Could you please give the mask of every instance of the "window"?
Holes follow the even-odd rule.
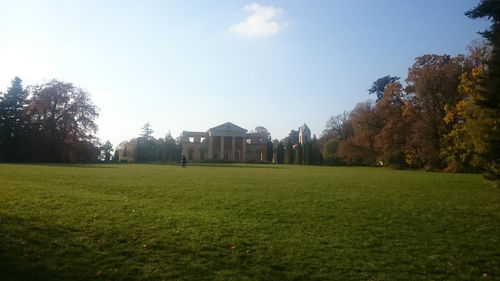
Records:
[[[200,142],[202,142],[206,139],[203,137],[202,137],[200,138]]]
[[[194,143],[194,137],[189,137],[189,141],[190,143]]]
[[[246,143],[249,144],[251,144],[251,139],[246,139]]]

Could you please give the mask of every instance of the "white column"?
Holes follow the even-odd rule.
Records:
[[[234,161],[235,159],[235,138],[233,135],[232,140],[231,156],[231,160]]]
[[[221,155],[220,154],[220,159],[224,159],[224,136],[221,136],[221,147],[220,151]]]

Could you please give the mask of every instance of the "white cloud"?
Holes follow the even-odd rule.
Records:
[[[278,22],[277,20],[283,13],[282,9],[271,6],[262,6],[256,3],[252,3],[252,4],[244,6],[243,10],[249,13],[249,16],[242,22],[230,26],[228,30],[229,33],[242,36],[248,39],[254,39],[260,37],[270,36],[276,34],[285,27],[285,23]]]

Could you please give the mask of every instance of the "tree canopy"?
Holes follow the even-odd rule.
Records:
[[[377,98],[377,101],[381,99],[385,90],[386,85],[397,81],[401,78],[399,77],[387,75],[385,76],[380,78],[373,82],[372,87],[368,90],[369,94],[376,94]]]

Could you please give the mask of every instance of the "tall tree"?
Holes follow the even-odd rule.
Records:
[[[0,97],[0,161],[21,161],[20,155],[22,131],[23,124],[22,123],[22,112],[27,103],[27,92],[22,85],[22,81],[19,77],[15,77],[11,82],[11,85],[3,96]]]
[[[331,138],[325,142],[322,148],[322,152],[324,160],[327,165],[342,165],[343,161],[342,160],[338,155],[338,151],[339,145],[342,141],[341,139],[337,138]]]
[[[328,120],[322,135],[327,139],[333,138],[337,138],[341,140],[346,140],[353,135],[353,130],[352,125],[350,121],[350,114],[347,110],[342,113],[332,117]]]
[[[285,139],[285,142],[292,145],[297,144],[299,141],[299,134],[298,130],[294,130],[292,129],[289,134]]]
[[[175,139],[174,139],[169,131],[165,137],[164,143],[165,155],[165,162],[176,162],[180,157],[180,152],[176,143]]]
[[[267,139],[271,139],[271,135],[267,129],[268,128],[266,128],[262,126],[258,126],[255,128],[255,132],[266,136]]]
[[[149,122],[147,122],[142,128],[142,132],[141,137],[145,140],[151,140],[152,138],[152,133],[154,132],[151,128],[151,126]]]
[[[491,52],[490,46],[484,44],[482,45],[473,45],[469,47],[470,53],[466,59],[467,69],[460,77],[459,91],[463,98],[454,105],[445,105],[446,116],[444,117],[445,123],[451,127],[451,131],[444,136],[444,145],[442,154],[447,162],[447,170],[463,172],[480,170],[488,164],[486,160],[488,156],[486,139],[484,132],[490,130],[489,128],[495,127],[495,123],[488,111],[479,105],[479,100],[483,99],[487,90],[486,85],[487,76],[485,71],[486,67],[485,63]]]
[[[432,169],[443,168],[443,160],[440,156],[441,146],[443,140],[443,136],[449,132],[449,128],[444,121],[445,111],[445,105],[455,105],[461,98],[458,89],[459,77],[463,72],[464,56],[451,57],[448,55],[423,55],[415,59],[415,62],[409,70],[407,80],[408,86],[406,89],[407,94],[414,97],[414,112],[425,125],[421,129],[419,139],[423,141],[421,149],[426,152],[425,166]]]
[[[377,98],[377,102],[381,99],[382,99],[385,88],[387,84],[397,82],[400,78],[401,77],[387,75],[385,76],[380,78],[373,82],[372,87],[368,90],[369,94],[376,94]]]
[[[411,148],[408,147],[408,141],[410,132],[409,129],[415,124],[408,122],[404,113],[408,105],[405,93],[402,85],[398,82],[386,84],[383,96],[376,105],[377,114],[381,120],[382,127],[375,138],[375,148],[379,157],[384,160],[384,165],[396,168],[403,168],[406,164],[406,152],[411,153]]]
[[[119,156],[119,150],[117,149],[115,149],[114,154],[112,160],[112,162],[117,163],[121,162],[120,161]]]
[[[293,164],[294,162],[294,151],[293,146],[291,142],[288,142],[286,146],[286,149],[284,155],[284,163],[287,164]]]
[[[294,164],[301,165],[305,164],[304,163],[304,151],[302,145],[299,143],[298,143],[295,148],[295,151]]]
[[[375,145],[375,138],[380,131],[383,125],[382,121],[375,108],[373,102],[369,101],[363,103],[359,103],[352,111],[350,117],[350,121],[354,130],[352,137],[342,141],[339,145],[337,154],[345,161],[350,164],[359,164],[370,165],[374,164],[377,157],[378,156]]]
[[[81,161],[95,161],[99,151],[95,145],[96,141],[95,133],[97,129],[95,121],[98,115],[98,109],[91,101],[89,93],[69,83],[53,80],[44,84],[32,87],[30,92],[32,96],[29,105],[23,110],[28,128],[29,139],[25,140],[27,149],[26,154],[30,161],[68,162]]]
[[[101,153],[101,159],[105,160],[103,161],[106,162],[110,162],[111,158],[111,151],[113,146],[109,140],[105,142],[105,144],[100,147]]]
[[[276,160],[278,164],[282,164],[284,163],[285,153],[284,146],[282,142],[281,141],[277,143],[276,150]]]
[[[488,116],[486,118],[492,120],[496,126],[484,127],[481,132],[485,139],[486,147],[484,153],[487,164],[485,177],[493,182],[500,187],[500,126],[497,125],[500,123],[500,2],[497,0],[482,0],[475,8],[465,13],[471,18],[488,18],[492,23],[489,29],[482,32],[483,36],[489,41],[492,46],[492,50],[491,57],[487,63],[487,69],[486,74],[487,80],[485,81],[486,91],[477,103],[484,109],[484,113]]]
[[[262,126],[258,126],[255,128],[255,132],[265,136],[266,142],[266,161],[271,162],[273,159],[273,145],[271,137],[271,135],[268,130],[268,129]]]
[[[321,148],[320,143],[316,136],[317,135],[314,135],[311,142],[312,148],[311,165],[318,165],[323,164],[321,153]]]
[[[157,141],[152,135],[153,131],[148,121],[142,128],[142,131],[139,138],[137,139],[137,143],[135,151],[135,161],[140,163],[153,162],[160,161],[159,156],[159,146]]]
[[[303,160],[304,165],[313,165],[313,143],[311,142],[306,142],[308,143],[304,143],[303,150],[304,159]]]

